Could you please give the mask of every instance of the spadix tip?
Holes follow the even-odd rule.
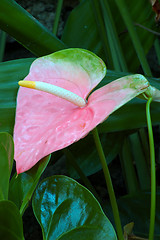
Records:
[[[35,89],[36,84],[35,81],[27,81],[23,80],[22,82],[22,80],[17,83],[20,85],[20,86],[30,88]]]

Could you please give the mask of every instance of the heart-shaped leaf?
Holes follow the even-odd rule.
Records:
[[[23,234],[23,228],[22,219],[20,215],[19,211],[15,204],[9,201],[0,201],[0,239],[7,240],[22,240],[24,239]]]
[[[9,200],[13,201],[20,210],[20,213],[23,214],[28,204],[31,199],[33,193],[41,176],[45,169],[50,159],[50,155],[45,157],[40,161],[31,169],[28,171],[18,175],[17,177],[16,174],[12,177],[9,187]]]
[[[55,176],[46,179],[41,182],[38,187],[33,197],[33,207],[34,213],[37,219],[41,226],[43,234],[43,239],[48,240],[55,239],[59,240],[70,239],[74,240],[79,239],[93,240],[102,239],[117,240],[116,235],[114,230],[111,224],[108,219],[104,214],[98,202],[88,190],[78,183],[72,179],[65,176]]]

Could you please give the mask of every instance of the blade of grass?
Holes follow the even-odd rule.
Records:
[[[145,75],[149,76],[153,76],[152,75],[148,62],[147,62],[145,54],[143,48],[136,31],[135,27],[133,23],[130,15],[125,2],[124,0],[115,0],[115,1],[123,19],[125,24],[127,28],[134,46],[136,52],[140,62],[143,70],[145,74]]]
[[[126,187],[127,185],[127,190],[129,194],[133,194],[139,191],[139,185],[136,174],[134,165],[133,164],[133,157],[132,155],[130,146],[128,137],[127,137],[124,142],[121,153],[120,154],[120,159],[123,172],[125,183]]]
[[[102,12],[103,17],[105,25],[105,27],[111,52],[114,65],[114,69],[117,71],[128,71],[127,65],[124,58],[119,40],[117,32],[115,26],[114,22],[109,6],[108,2],[105,0],[100,0]]]
[[[136,164],[137,172],[140,184],[140,188],[143,190],[148,190],[150,187],[150,176],[148,167],[143,150],[141,143],[140,138],[138,133],[134,133],[129,136],[130,146],[132,150],[133,160]]]
[[[53,27],[53,34],[56,35],[57,35],[57,32],[60,18],[63,2],[63,0],[58,0],[56,11],[54,22]]]
[[[97,27],[100,37],[102,44],[106,59],[105,59],[107,63],[107,65],[109,69],[113,69],[113,59],[112,61],[111,51],[109,47],[108,39],[107,37],[105,28],[104,23],[102,16],[100,5],[99,1],[95,0],[90,0],[91,2],[91,6],[92,6],[95,17],[96,23],[97,23]]]

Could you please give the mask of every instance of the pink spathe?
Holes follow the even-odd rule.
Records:
[[[145,90],[142,89],[149,87],[145,81],[137,88],[131,87],[132,77],[128,77],[119,79],[93,92],[89,97],[86,106],[81,108],[61,98],[55,96],[51,94],[32,89],[20,87],[18,94],[15,125],[14,132],[15,154],[14,156],[16,161],[17,174],[24,172],[31,168],[43,157],[53,152],[64,148],[84,137],[94,128],[100,123],[104,121],[112,112]],[[85,99],[96,85],[102,80],[106,73],[105,66],[101,59],[96,56],[96,61],[99,61],[99,65],[101,68],[91,73],[80,64],[72,62],[66,57],[64,60],[64,64],[62,64],[63,56],[59,61],[58,56],[53,62],[53,57],[48,56],[48,57],[39,58],[33,62],[29,73],[25,80],[46,82],[58,86],[62,87],[70,91],[75,93]],[[75,49],[79,52],[76,54],[81,54],[81,50]],[[87,61],[86,65],[93,64],[86,60]],[[85,54],[90,54],[87,50]],[[92,57],[95,58],[95,57],[92,53]]]

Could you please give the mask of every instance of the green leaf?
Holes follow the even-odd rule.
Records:
[[[131,222],[134,222],[134,227],[133,231],[135,235],[144,237],[148,237],[149,230],[150,214],[150,199],[151,197],[150,192],[145,191],[147,192],[139,192],[133,195],[127,195],[123,197],[122,197],[118,200],[118,204],[122,223],[123,226]],[[156,213],[155,232],[155,236],[154,240],[159,240],[160,238],[160,227],[159,229],[160,223],[160,204],[159,206],[160,198],[160,188],[158,188],[157,191],[157,204]],[[111,207],[109,209],[109,205],[107,205],[106,208],[107,213],[110,219],[113,219]]]
[[[99,33],[99,29],[101,26],[97,25],[95,17],[91,0],[83,0],[70,14],[64,29],[64,32],[62,38],[63,42],[67,44],[70,47],[79,47],[87,49],[95,53],[107,62],[105,51],[108,51],[107,49],[103,49],[102,42]],[[149,51],[153,43],[155,36],[142,27],[153,28],[154,24],[154,15],[151,8],[149,1],[141,0],[136,5],[134,0],[131,0],[127,3],[128,11],[134,23],[138,23],[144,26],[140,27],[136,25],[136,31],[141,43],[142,43],[145,54]],[[136,53],[129,34],[126,30],[126,27],[114,1],[110,0],[108,6],[109,4],[110,9],[117,33],[119,36],[119,41],[120,41],[123,54],[128,65],[129,72],[134,72],[138,67],[140,63]],[[107,52],[109,56],[111,53]],[[103,16],[103,12],[101,15]]]
[[[68,45],[70,47],[77,47],[87,49],[93,52],[102,57],[103,53],[101,43],[99,40],[99,36],[97,32],[96,25],[96,23],[90,2],[90,1],[86,0],[88,1],[81,1],[81,3],[73,10],[69,16],[66,24],[64,30],[62,37],[62,41]]]
[[[7,240],[22,240],[24,239],[23,234],[23,228],[22,219],[19,213],[19,211],[15,204],[9,201],[0,201],[0,239]]]
[[[20,214],[22,215],[27,207],[29,202],[41,176],[45,169],[50,159],[50,155],[48,156],[47,156],[37,163],[33,168],[28,171],[18,175],[17,177],[16,174],[12,177],[9,187],[9,200],[10,200],[15,203],[18,208],[20,209]]]
[[[30,51],[37,56],[47,55],[47,54],[66,48],[66,46],[53,34],[48,30],[30,14],[18,4],[13,0],[1,0],[0,3],[0,10],[1,8],[0,17],[0,28],[16,39],[19,42]]]
[[[7,133],[0,133],[0,177],[0,200],[7,200],[8,198],[8,193],[10,174],[12,169],[13,159],[13,152],[14,147],[12,137]]]
[[[98,202],[88,190],[82,186],[72,179],[65,176],[55,176],[46,179],[41,182],[38,187],[33,197],[33,207],[34,213],[37,219],[41,226],[43,234],[43,239],[47,240],[52,239],[58,240],[63,239],[84,239],[88,240],[107,239],[111,240],[113,239],[117,239],[115,232],[111,224],[107,218],[104,214]]]
[[[88,176],[95,173],[101,169],[102,168],[97,151],[95,147],[95,143],[94,142],[93,137],[90,133],[88,136],[73,144],[69,147],[69,148],[76,160],[79,166],[83,171],[83,173],[87,176]],[[106,158],[107,163],[109,164],[116,156],[119,152],[123,143],[123,140],[125,136],[125,133],[119,132],[116,133],[104,134],[101,135],[101,141],[104,151]],[[69,173],[71,177],[76,179],[80,177],[78,175],[75,171],[71,165],[69,165]]]

